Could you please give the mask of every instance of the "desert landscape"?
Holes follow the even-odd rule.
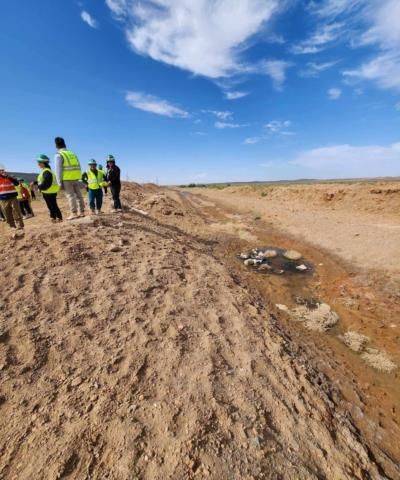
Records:
[[[189,479],[305,479],[400,479],[400,375],[400,182],[360,182],[304,185],[247,185],[222,188],[163,188],[150,184],[123,184],[123,212],[83,218],[61,224],[50,224],[43,201],[32,202],[36,216],[26,221],[26,236],[13,240],[4,224],[0,224],[1,287],[0,334],[0,478],[9,480],[54,479],[172,480]],[[300,254],[292,272],[274,266],[273,257],[279,258],[283,267],[292,265],[288,251]]]

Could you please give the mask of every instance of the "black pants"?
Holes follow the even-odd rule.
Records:
[[[31,210],[30,202],[26,200],[19,200],[19,204],[21,212],[23,216],[29,215],[33,215],[32,208]]]
[[[120,198],[121,185],[115,185],[117,186],[112,186],[110,187],[113,200],[113,205],[114,209],[122,209]]]
[[[36,195],[34,190],[30,190],[30,193],[33,200],[36,200]]]
[[[49,194],[43,194],[43,197],[46,203],[50,213],[50,217],[53,219],[58,219],[62,220],[62,214],[58,206],[57,201],[57,195],[56,193],[53,193]]]
[[[107,195],[108,189],[109,188],[105,186],[104,189],[104,194]]]

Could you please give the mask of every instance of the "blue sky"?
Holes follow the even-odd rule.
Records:
[[[14,0],[0,5],[0,103],[1,107],[0,130],[2,161],[9,170],[35,171],[37,153],[54,154],[53,137],[63,135],[84,166],[91,157],[102,163],[109,152],[115,155],[126,179],[158,182],[165,184],[199,182],[400,175],[400,0],[128,0]]]

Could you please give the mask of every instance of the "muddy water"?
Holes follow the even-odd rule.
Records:
[[[241,224],[245,224],[253,236],[257,238],[257,244],[251,244],[233,235],[221,234],[215,253],[235,275],[239,276],[250,288],[256,288],[269,304],[286,304],[289,308],[295,305],[297,297],[320,300],[329,304],[340,316],[340,321],[335,328],[324,334],[308,331],[299,323],[292,321],[281,312],[275,311],[294,340],[308,349],[309,356],[332,381],[338,385],[348,406],[348,410],[360,430],[383,448],[391,458],[400,458],[400,425],[400,368],[390,373],[380,372],[366,365],[359,355],[351,351],[339,340],[338,335],[350,330],[364,334],[371,338],[373,346],[388,352],[396,364],[400,366],[400,304],[392,291],[387,292],[384,274],[377,272],[360,272],[333,255],[276,231],[271,224],[256,221],[249,215],[240,214],[221,205],[212,206],[201,203],[201,214],[206,222],[230,222],[236,217]],[[271,245],[299,251],[315,268],[312,274],[259,275],[238,261],[237,254],[243,251],[250,250],[260,245]],[[196,201],[190,201],[191,195],[185,195],[185,201],[196,208]]]

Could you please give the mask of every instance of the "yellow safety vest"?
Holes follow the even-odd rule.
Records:
[[[21,185],[28,191],[29,195],[30,199],[31,197],[31,191],[29,186],[25,182]]]
[[[72,152],[68,150],[61,150],[57,153],[59,153],[63,160],[63,170],[62,181],[68,181],[81,180],[81,176],[82,178],[80,163],[78,157]]]
[[[49,171],[52,175],[52,182],[51,186],[47,189],[42,191],[43,194],[51,194],[58,193],[60,189],[59,185],[57,183],[56,175],[52,172],[50,168],[44,168],[37,178],[38,183],[41,184],[43,181],[44,172]]]
[[[15,185],[15,188],[18,194],[17,196],[17,200],[23,200],[23,198],[21,190],[21,185],[17,185],[16,187]]]
[[[105,173],[100,170],[96,170],[98,175],[96,177],[95,173],[91,170],[90,169],[86,171],[87,177],[88,188],[91,190],[96,190],[100,189],[105,185],[104,178],[104,174]]]

